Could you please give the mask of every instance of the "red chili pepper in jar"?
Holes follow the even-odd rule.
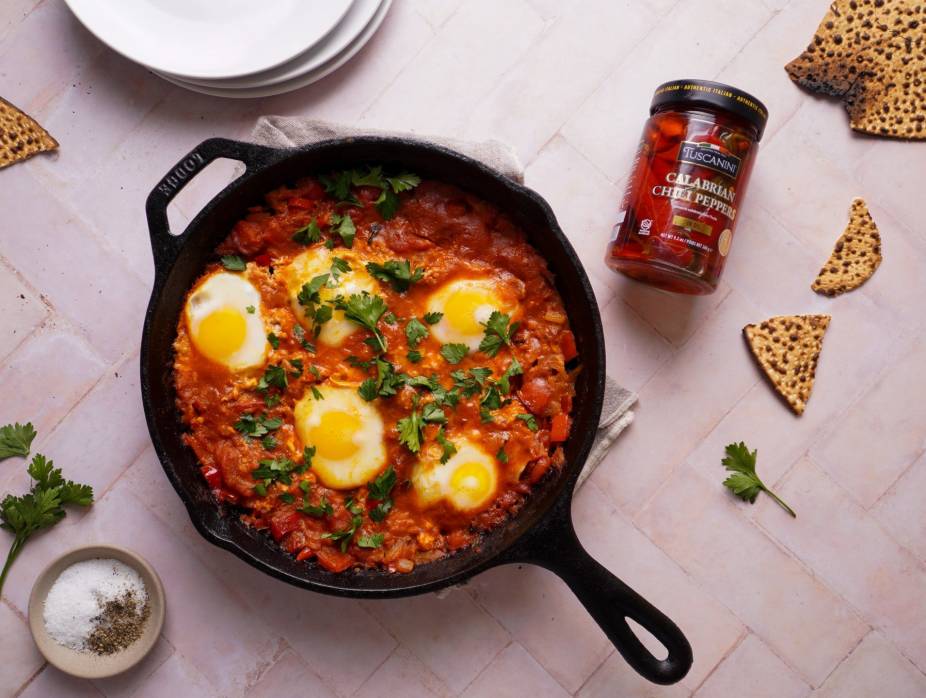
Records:
[[[638,151],[605,259],[609,267],[632,278],[671,291],[690,294],[708,294],[715,291],[731,245],[734,230],[757,149],[767,120],[767,111],[760,101],[741,90],[718,83],[698,80],[680,80],[662,84],[655,93]]]

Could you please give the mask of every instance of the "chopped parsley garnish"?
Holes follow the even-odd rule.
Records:
[[[233,255],[226,255],[221,257],[221,263],[224,268],[229,271],[244,271],[246,268],[246,263],[241,256]]]
[[[388,324],[393,326],[398,323],[398,319],[395,314],[391,312],[387,312],[383,317],[383,321]]]
[[[299,512],[315,518],[320,518],[333,515],[333,507],[325,497],[322,497],[317,505],[309,504],[307,498],[303,496],[302,505],[296,510]]]
[[[420,351],[416,350],[411,350],[406,354],[406,358],[412,363],[419,363],[422,359],[422,355]]]
[[[294,496],[288,492],[284,492],[279,495],[280,500],[287,504],[293,504],[295,500]]]
[[[266,496],[267,487],[274,482],[281,482],[287,485],[291,484],[291,477],[294,467],[293,462],[287,458],[275,458],[273,459],[263,459],[258,461],[258,468],[252,470],[252,477],[256,480],[262,481],[255,487],[255,491],[262,496]]]
[[[376,534],[361,535],[357,540],[358,547],[365,548],[377,548],[381,546],[384,540],[385,535],[382,533],[374,533]]]
[[[378,328],[377,323],[387,310],[386,302],[380,297],[364,291],[360,294],[351,294],[346,300],[340,296],[336,302],[337,308],[343,310],[346,318],[355,322],[371,332],[373,336],[366,341],[379,353],[385,353],[387,346],[386,338]]]
[[[356,229],[353,221],[348,213],[342,214],[332,214],[330,218],[331,225],[340,237],[345,247],[352,248],[356,233]]]
[[[417,349],[419,343],[429,336],[429,332],[426,326],[420,322],[417,318],[412,318],[407,324],[405,330],[406,338],[410,349]]]
[[[392,465],[389,465],[386,470],[379,475],[369,484],[368,489],[369,499],[379,502],[370,512],[371,519],[378,522],[383,521],[393,505],[393,501],[390,496],[392,490],[396,483],[397,479],[395,471]]]
[[[275,333],[271,332],[267,334],[267,340],[273,349],[278,349],[280,344],[280,339]]]
[[[305,446],[303,452],[303,462],[296,469],[298,473],[303,473],[312,466],[312,460],[315,456],[316,450],[316,446]]]
[[[289,363],[291,367],[290,376],[294,378],[302,377],[303,369],[303,363],[302,359],[297,358],[288,359],[288,363]],[[313,369],[317,370],[314,366],[310,366],[310,371]]]
[[[314,399],[320,401],[324,399],[324,396],[318,388],[313,384],[310,388]]]
[[[424,317],[425,322],[431,325],[438,323],[443,316],[443,312],[435,312],[427,312],[423,317]]]
[[[451,364],[459,364],[468,353],[468,348],[465,344],[459,343],[449,343],[441,346],[440,351],[441,354],[446,361]]]
[[[444,429],[442,426],[438,432],[436,438],[437,442],[442,448],[442,454],[440,459],[440,463],[443,464],[447,462],[453,455],[457,453],[457,449],[453,443],[446,439]]]
[[[508,464],[508,457],[504,450],[504,447],[501,447],[496,454],[496,458],[503,464]]]
[[[308,224],[296,230],[291,239],[296,242],[305,245],[315,243],[320,241],[322,237],[322,232],[314,217]]]
[[[277,418],[269,418],[264,414],[258,417],[250,413],[244,413],[234,425],[234,428],[240,433],[247,437],[254,438],[261,438],[278,429],[282,426],[282,420]]]
[[[510,382],[510,378],[523,374],[523,369],[519,362],[514,357],[496,384],[501,394],[508,395],[511,391]]]
[[[418,282],[424,277],[424,267],[419,267],[412,271],[410,261],[406,260],[389,260],[382,264],[372,262],[366,263],[366,268],[371,276],[385,283],[389,283],[394,290],[401,293],[407,291],[411,284]]]
[[[271,387],[275,387],[285,391],[288,385],[288,381],[285,369],[279,365],[269,365],[266,369],[262,377],[259,379],[257,387],[259,391],[266,391]]]
[[[525,413],[516,416],[516,418],[524,422],[527,427],[530,431],[536,432],[539,427],[536,420],[534,415]]]
[[[340,541],[340,547],[342,552],[346,552],[348,546],[351,540],[362,523],[361,510],[358,505],[349,499],[345,506],[352,515],[351,525],[347,529],[323,534],[322,538],[328,539],[336,541]]]
[[[339,278],[339,275],[351,271],[349,263],[344,259],[336,256],[332,258],[330,270],[332,277],[336,282]]]
[[[0,460],[15,456],[24,457],[28,456],[32,442],[36,435],[36,431],[31,423],[27,422],[25,425],[17,423],[6,425],[0,428]]]
[[[320,177],[319,179],[326,191],[340,202],[352,205],[360,205],[351,191],[351,186],[372,186],[380,189],[380,195],[373,203],[384,219],[390,219],[395,215],[399,202],[398,193],[412,189],[420,184],[420,177],[410,173],[402,173],[395,176],[385,176],[381,166],[371,166],[364,170],[347,170]]]
[[[479,350],[491,357],[495,357],[503,345],[511,346],[511,338],[517,330],[519,323],[512,323],[509,328],[510,317],[498,311],[493,311],[485,325],[485,334],[479,346]]]
[[[450,373],[451,377],[454,381],[454,388],[459,390],[465,397],[471,397],[481,392],[487,380],[491,374],[491,370],[487,368],[472,368],[468,373],[462,370],[457,370]]]
[[[420,414],[416,408],[407,416],[397,421],[397,427],[399,434],[399,442],[405,445],[411,452],[416,453],[420,452],[421,442],[421,433],[423,426],[423,422]]]
[[[430,402],[425,404],[422,410],[422,421],[430,423],[446,423],[446,415],[441,407],[432,402]]]
[[[378,391],[375,378],[366,378],[361,384],[358,389],[358,394],[365,400],[369,402],[375,399],[378,395]]]
[[[247,305],[245,309],[248,314],[253,314],[257,311],[256,310],[255,306],[251,305]]]

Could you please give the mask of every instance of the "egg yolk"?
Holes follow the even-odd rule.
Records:
[[[471,289],[460,289],[455,292],[447,299],[444,310],[446,319],[451,326],[461,333],[468,335],[478,335],[484,329],[477,318],[477,312],[483,307],[492,305],[490,297],[482,291]]]
[[[456,468],[451,477],[450,485],[452,492],[469,505],[475,506],[479,504],[490,494],[491,484],[491,477],[484,464],[476,462],[467,462]]]
[[[354,455],[360,448],[354,441],[355,434],[360,430],[361,424],[360,420],[356,415],[342,411],[328,411],[321,415],[320,422],[309,430],[309,438],[312,444],[316,447],[318,455],[326,459],[336,461],[343,460]]]
[[[220,308],[207,315],[200,323],[197,331],[194,336],[195,343],[200,352],[212,360],[224,362],[243,346],[246,336],[246,320],[238,310],[231,308]]]

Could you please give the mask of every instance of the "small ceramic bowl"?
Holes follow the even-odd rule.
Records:
[[[74,549],[55,560],[39,574],[31,592],[28,609],[29,625],[37,647],[49,663],[63,672],[81,678],[104,678],[124,672],[142,660],[155,645],[163,627],[165,612],[165,598],[162,583],[153,568],[142,558],[133,552],[119,547],[104,545],[92,545]],[[103,656],[71,649],[57,643],[46,631],[43,615],[44,602],[51,587],[62,572],[72,564],[94,558],[118,560],[135,569],[141,577],[146,587],[150,612],[141,637],[134,643],[122,651]]]

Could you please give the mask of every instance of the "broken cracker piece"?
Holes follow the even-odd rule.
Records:
[[[0,169],[27,159],[39,153],[57,149],[58,143],[47,131],[32,118],[2,98],[0,98]]]
[[[868,210],[864,200],[857,198],[852,201],[849,221],[843,233],[836,243],[830,257],[821,269],[811,287],[815,292],[832,297],[837,296],[857,288],[866,282],[874,273],[882,261],[881,242],[879,231]]]
[[[926,140],[926,92],[923,88],[923,76],[926,72],[926,5],[920,0],[838,0],[832,2],[805,52],[785,66],[792,81],[812,91],[842,99],[850,117],[850,127],[857,131],[880,136],[908,139]]]
[[[742,330],[750,350],[773,387],[797,415],[802,415],[813,388],[816,368],[822,348],[823,338],[831,319],[830,315],[796,315],[792,316],[775,316],[759,324],[748,324]]]

